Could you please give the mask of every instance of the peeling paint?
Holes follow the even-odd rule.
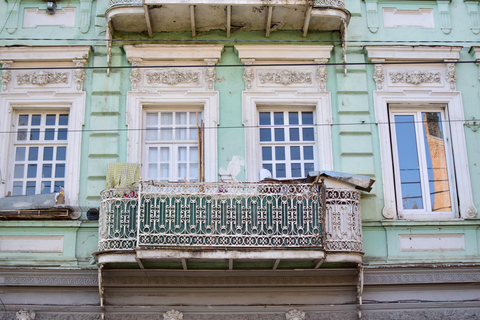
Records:
[[[219,174],[222,180],[225,181],[237,181],[236,177],[242,170],[242,169],[245,165],[245,160],[243,157],[237,156],[233,156],[226,169],[222,166],[219,170]]]

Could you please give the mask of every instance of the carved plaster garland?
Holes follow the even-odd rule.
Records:
[[[183,320],[183,313],[179,311],[173,309],[163,314],[163,316],[164,320]]]
[[[326,70],[326,65],[328,61],[328,59],[315,59],[314,61],[320,65],[317,68],[316,75],[316,79],[319,85],[320,91],[326,91],[326,83],[328,79],[328,76]]]
[[[2,90],[3,92],[7,92],[8,90],[8,84],[10,83],[11,79],[11,71],[9,70],[3,70],[3,69],[7,69],[10,68],[13,61],[0,61],[1,65],[2,64],[2,76],[1,74]]]
[[[68,81],[70,74],[69,72],[58,72],[41,71],[37,72],[33,72],[21,73],[17,74],[17,85],[35,85],[42,86],[52,84],[62,84],[60,83],[68,84]]]
[[[29,310],[25,309],[21,310],[16,313],[16,320],[35,320],[36,315],[34,311]]]
[[[138,91],[138,85],[141,79],[141,72],[139,68],[138,67],[143,59],[139,58],[132,58],[128,61],[132,64],[132,68],[130,72],[130,78],[132,85],[132,90],[134,91]]]
[[[77,69],[75,71],[74,77],[74,81],[76,85],[76,89],[77,91],[81,91],[83,88],[83,83],[85,79],[85,71],[83,68],[86,62],[87,61],[82,59],[80,60],[73,60]]]
[[[423,83],[441,83],[441,72],[432,72],[416,70],[411,71],[395,71],[389,73],[391,83],[404,83],[416,85]]]
[[[381,90],[383,88],[384,74],[383,70],[383,66],[381,63],[385,62],[385,59],[373,59],[371,60],[374,64],[374,68],[373,79],[375,80],[377,88],[377,90]]]
[[[207,84],[208,88],[209,89],[213,91],[216,78],[215,64],[218,62],[218,59],[204,59],[208,66],[206,69],[205,76],[205,80]]]
[[[255,60],[256,59],[242,59],[241,62],[245,65],[243,75],[243,77],[245,84],[247,90],[251,89],[252,84],[254,80],[254,72],[252,66],[252,65]]]
[[[174,85],[178,84],[187,83],[199,84],[200,80],[200,72],[191,72],[181,71],[172,69],[164,72],[152,72],[146,73],[146,79],[149,84],[161,84]]]

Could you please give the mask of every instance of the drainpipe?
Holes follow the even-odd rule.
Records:
[[[361,311],[364,282],[364,268],[363,264],[359,264],[357,268],[358,270],[358,274],[357,293],[357,318],[361,320],[362,315]]]

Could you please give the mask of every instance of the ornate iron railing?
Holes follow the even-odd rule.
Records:
[[[345,8],[345,1],[343,0],[314,0],[314,4],[313,7],[328,7],[341,8]]]
[[[142,0],[109,0],[108,4],[109,6],[109,8],[123,6],[142,6]]]
[[[319,248],[327,251],[362,252],[362,242],[360,208],[360,192],[352,189],[326,189],[326,195],[323,184],[259,183],[161,183],[141,182],[137,189],[108,189],[101,193],[100,227],[99,234],[99,251],[165,247],[266,248]]]

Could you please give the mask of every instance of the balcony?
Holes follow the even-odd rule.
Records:
[[[257,183],[164,183],[140,182],[137,189],[110,189],[102,191],[99,227],[99,251],[95,255],[98,262],[106,268],[178,269],[188,270],[193,269],[313,269],[330,264],[356,265],[362,261],[362,242],[360,212],[360,192],[354,189],[326,188],[323,183],[289,183],[274,181]]]
[[[227,39],[236,31],[264,31],[267,38],[271,32],[285,30],[300,30],[305,38],[309,31],[341,31],[344,35],[350,18],[350,13],[345,8],[345,0],[237,0],[233,1],[213,0],[199,0],[195,1],[177,0],[109,0],[109,8],[106,13],[109,31],[136,32],[134,33],[147,32],[151,37],[153,33],[164,32],[176,32],[189,31],[194,38],[197,32],[205,32],[217,30],[226,32]]]

